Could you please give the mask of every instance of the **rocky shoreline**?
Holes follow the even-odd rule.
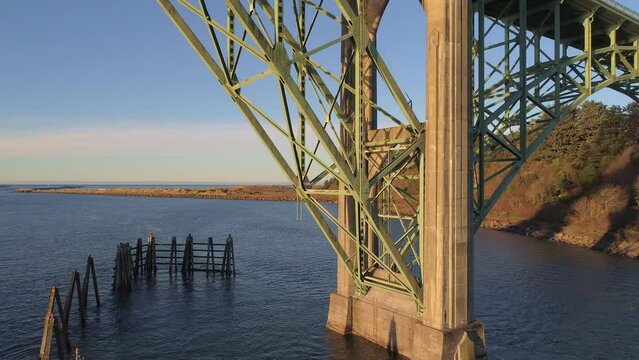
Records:
[[[604,248],[597,246],[597,239],[588,236],[567,234],[554,227],[542,224],[535,224],[528,221],[524,225],[507,221],[492,219],[486,219],[480,227],[491,230],[507,232],[539,240],[558,242],[581,247],[596,251],[604,252],[611,255],[627,257],[639,259],[639,245],[636,241],[628,240],[623,237],[619,234],[615,234],[610,246]]]

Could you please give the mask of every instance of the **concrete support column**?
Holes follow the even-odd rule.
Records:
[[[334,330],[344,333],[351,333],[351,298],[355,293],[356,289],[352,278],[345,265],[337,260],[337,282],[336,293],[339,297],[331,296],[331,308],[327,325]],[[374,42],[383,13],[389,0],[367,0],[365,4],[366,10],[366,24],[370,40]],[[353,234],[357,223],[358,219],[356,215],[356,204],[351,196],[338,195],[338,221]],[[376,79],[377,74],[370,57],[364,54],[362,60],[364,81],[363,86],[363,95],[375,101],[377,92]],[[346,73],[346,83],[355,88],[355,64],[348,67],[354,47],[353,41],[344,41],[341,46],[341,55],[342,73]],[[342,109],[345,115],[349,117],[348,123],[353,124],[357,106],[354,94],[347,90],[343,89],[340,94]],[[369,104],[365,104],[363,114],[368,130],[377,128],[377,117],[376,110]],[[338,233],[338,240],[348,255],[354,254],[356,247],[348,234],[340,229]],[[346,130],[342,125],[341,131],[342,143],[345,149],[351,149],[353,144]],[[376,240],[372,232],[366,228],[366,242],[369,249],[374,249],[376,245]],[[357,15],[358,9],[356,0],[347,0],[352,9]],[[349,30],[345,22],[342,26],[342,33],[346,34]],[[346,189],[344,184],[339,184],[341,193],[344,194]],[[365,258],[364,265],[370,265],[371,261]],[[378,189],[372,188],[371,194]],[[353,261],[360,261],[356,257]],[[363,173],[368,173],[368,169]]]
[[[476,322],[470,324],[469,303],[469,250],[470,236],[469,217],[471,195],[469,156],[470,152],[469,103],[470,88],[469,77],[469,0],[426,0],[424,6],[428,23],[428,59],[427,69],[428,119],[426,131],[426,145],[423,164],[423,190],[420,241],[424,298],[423,309],[418,309],[413,299],[378,288],[372,288],[365,294],[357,294],[354,284],[345,268],[338,263],[338,284],[336,293],[331,294],[327,327],[344,334],[350,333],[367,339],[412,359],[435,360],[471,360],[483,354],[483,324]],[[346,91],[341,94],[343,111],[348,117],[361,112],[369,130],[375,127],[375,114],[371,108],[356,112],[356,98]],[[353,229],[357,220],[356,204],[348,196],[340,196],[338,204],[339,219],[348,229]],[[368,0],[362,4],[366,6],[367,27],[372,41],[382,13],[373,11],[384,8],[387,1]],[[369,60],[363,57],[364,95],[373,97],[375,89],[374,72],[368,72]],[[349,255],[357,249],[344,232],[340,232],[340,240]],[[352,51],[352,45],[344,43],[342,50],[342,65],[346,64]],[[347,73],[346,82],[352,85],[355,75]],[[344,147],[354,146],[343,136]],[[370,234],[364,241],[375,241]],[[357,1],[349,0],[353,6]]]
[[[427,112],[426,145],[424,167],[424,211],[422,240],[422,268],[424,299],[423,322],[429,327],[444,331],[466,326],[469,321],[469,280],[468,267],[470,231],[468,218],[470,209],[469,172],[469,96],[470,88],[468,48],[469,43],[469,0],[429,0],[424,2],[428,30],[427,47]]]
[[[389,0],[367,0],[365,4],[366,10],[366,24],[370,40],[375,43],[378,27]],[[355,204],[351,196],[341,195],[338,198],[338,220],[354,234],[356,215]],[[376,102],[377,85],[376,81],[377,73],[369,56],[364,55],[362,60],[364,72],[363,95]],[[349,61],[353,50],[353,42],[347,41],[342,43],[341,52],[342,73],[347,73],[345,82],[355,88],[355,65],[353,64],[348,68]],[[344,296],[352,296],[355,291],[353,282],[347,270],[338,260],[337,281],[337,294]],[[356,112],[355,96],[349,90],[342,90],[340,94],[343,112],[348,116],[353,117]],[[377,129],[377,112],[370,104],[365,104],[363,115],[367,124],[367,130]],[[355,247],[347,234],[340,230],[337,237],[349,256],[355,251]],[[350,140],[346,130],[341,128],[342,143],[345,149],[351,149],[353,145]],[[367,230],[366,242],[370,249],[374,249],[376,245],[376,240],[371,230]],[[348,2],[355,13],[357,13],[357,0],[349,0]],[[344,24],[342,30],[344,34],[348,32],[348,27]],[[345,190],[344,185],[340,185],[341,190]],[[353,123],[352,117],[348,123]],[[376,192],[376,188],[370,192]],[[370,265],[370,261],[365,262]]]

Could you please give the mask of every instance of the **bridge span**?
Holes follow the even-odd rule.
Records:
[[[427,26],[427,119],[418,117],[376,46],[376,34],[389,0],[156,0],[164,10],[245,117],[295,189],[338,256],[337,290],[331,294],[327,327],[344,334],[355,334],[414,359],[468,359],[485,356],[484,325],[473,316],[473,234],[519,170],[565,116],[596,92],[609,87],[639,102],[639,14],[608,0],[423,0]],[[316,198],[327,194],[339,196],[337,215]],[[273,97],[279,100],[279,107],[272,105]],[[382,89],[387,96],[376,96]]]

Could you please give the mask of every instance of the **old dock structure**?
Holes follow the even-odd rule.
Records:
[[[172,237],[171,243],[157,243],[154,234],[148,234],[145,244],[141,238],[138,238],[135,248],[128,243],[120,243],[117,248],[114,269],[113,281],[112,285],[115,290],[122,291],[127,291],[131,289],[133,282],[137,279],[154,277],[157,273],[158,266],[168,268],[169,273],[178,273],[178,265],[183,275],[191,276],[195,271],[211,273],[220,273],[224,275],[235,275],[235,265],[233,239],[230,233],[224,243],[214,243],[212,237],[208,237],[207,242],[196,242],[191,234],[186,237],[184,243],[178,243],[176,237]]]
[[[57,287],[53,286],[50,291],[41,344],[39,354],[39,360],[48,360],[51,356],[51,348],[54,336],[56,341],[58,357],[60,359],[71,358],[71,348],[69,334],[69,323],[72,307],[73,298],[76,294],[82,327],[85,324],[89,293],[89,281],[92,280],[95,299],[97,308],[101,305],[98,289],[96,272],[93,257],[89,256],[86,263],[86,269],[82,283],[80,281],[81,277],[79,272],[75,270],[72,272],[65,299],[64,306],[61,300],[59,291]]]

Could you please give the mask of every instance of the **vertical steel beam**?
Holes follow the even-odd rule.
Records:
[[[554,115],[555,121],[558,121],[561,111],[561,80],[564,70],[562,66],[561,43],[561,6],[562,0],[555,0],[554,13],[554,20],[553,24],[554,30],[554,47],[555,67],[554,90]]]
[[[227,54],[229,71],[233,74],[236,65],[235,60],[235,41],[229,36],[227,39]],[[229,9],[227,12],[227,28],[230,34],[235,34],[235,22],[234,15]]]
[[[610,80],[615,80],[617,76],[617,60],[618,58],[617,53],[618,49],[617,42],[617,33],[619,25],[611,30],[609,34],[611,51],[610,52],[610,65],[609,69],[610,73]]]
[[[487,126],[485,108],[485,72],[486,68],[485,49],[485,24],[486,20],[485,15],[485,0],[478,0],[478,64],[478,105],[479,139],[478,160],[479,174],[477,188],[478,186],[478,205],[479,215],[484,208],[485,196],[484,190],[485,168],[485,141]],[[505,80],[505,87],[508,88],[508,82]],[[506,55],[510,52],[506,50]],[[508,76],[504,73],[504,77]],[[510,32],[507,29],[506,33]]]
[[[275,32],[274,37],[276,43],[282,43],[282,30],[283,26],[284,8],[283,0],[275,0],[275,24],[274,28]]]
[[[540,65],[541,61],[541,37],[538,31],[533,34],[534,48],[534,62],[533,66],[537,67]],[[540,83],[537,83],[535,87],[534,94],[536,98],[540,98],[541,92],[540,94],[541,87]]]
[[[355,27],[354,42],[354,74],[355,94],[354,132],[356,172],[357,186],[356,190],[360,198],[364,199],[368,198],[366,162],[364,155],[364,147],[366,140],[367,131],[366,122],[364,118],[364,102],[363,63],[365,55],[365,51],[368,40],[368,33],[366,29],[365,11],[363,1],[358,0],[356,7]],[[362,249],[366,244],[366,225],[362,207],[366,204],[359,203],[356,211],[357,217],[359,220],[356,224],[356,235],[358,239],[357,249],[356,247],[357,257],[358,272],[362,277],[365,264],[364,253]]]
[[[520,153],[521,162],[527,159],[527,114],[528,87],[527,74],[527,47],[528,43],[527,32],[527,0],[519,0],[519,63],[520,67],[519,72],[519,83],[521,94],[519,109]]]
[[[584,54],[586,55],[585,66],[585,85],[586,92],[587,96],[592,95],[592,78],[593,58],[592,35],[592,24],[594,15],[590,15],[589,17],[585,18],[583,22],[584,44]]]
[[[297,20],[299,29],[300,44],[303,44],[307,35],[306,28],[306,2],[303,0],[298,0],[299,16]],[[301,112],[298,112],[298,140],[304,147],[306,143],[306,126],[304,116]],[[306,65],[300,65],[298,76],[298,85],[303,96],[306,96]],[[304,173],[306,173],[306,154],[303,151],[300,155],[301,168],[305,169]]]
[[[511,38],[510,40],[512,24],[509,20],[505,20],[504,23],[505,32],[504,33],[504,43],[503,47],[504,55],[504,95],[504,102],[510,95],[510,87],[512,86],[511,75],[511,53],[510,49],[511,45]],[[504,118],[506,123],[510,123],[510,115],[511,111],[510,107],[506,107],[504,114]]]

